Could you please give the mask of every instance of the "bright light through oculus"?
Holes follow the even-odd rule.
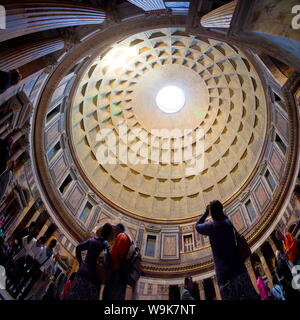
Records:
[[[159,91],[156,98],[156,102],[158,106],[163,112],[170,113],[174,113],[178,111],[184,106],[185,102],[185,97],[183,91],[179,88],[175,86],[166,86]]]

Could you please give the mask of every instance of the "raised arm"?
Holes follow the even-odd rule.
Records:
[[[205,224],[205,221],[209,214],[209,210],[207,208],[206,210],[202,216],[201,216],[196,224],[196,228],[197,232],[203,235],[208,235],[210,234],[211,226],[211,222],[206,222]]]
[[[81,252],[87,250],[88,250],[89,244],[89,240],[86,241],[81,243],[76,247],[76,257],[79,263],[80,265],[82,261],[82,257]]]

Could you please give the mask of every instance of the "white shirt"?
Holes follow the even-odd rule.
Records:
[[[25,249],[27,255],[28,254],[29,254],[30,251],[33,246],[36,245],[37,240],[34,238],[32,238],[29,242],[28,244],[27,238],[28,240],[28,236],[26,236],[22,238],[22,244]]]
[[[37,260],[37,256],[38,258],[41,254],[44,248],[44,245],[37,246],[37,242],[36,241],[35,245],[32,246],[28,254],[32,257],[32,258]]]
[[[51,264],[51,260],[52,260],[54,256],[53,252],[52,254],[48,259],[47,250],[48,247],[43,246],[42,250],[40,252],[35,258],[39,263],[41,266],[40,270],[44,272]]]

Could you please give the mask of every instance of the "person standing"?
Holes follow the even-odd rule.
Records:
[[[101,284],[97,276],[96,270],[98,257],[103,250],[106,250],[107,255],[109,255],[109,244],[107,240],[111,234],[112,230],[112,226],[110,223],[106,223],[103,227],[99,237],[95,237],[88,240],[84,242],[79,244],[76,248],[76,257],[80,265],[75,277],[72,282],[71,287],[69,293],[65,298],[65,300],[99,300],[100,290]],[[86,257],[83,262],[82,255],[82,251],[87,251]]]
[[[277,259],[275,267],[275,272],[278,278],[279,282],[279,283],[283,289],[286,300],[299,300],[300,298],[300,292],[292,287],[292,284],[293,276],[284,255],[280,253],[281,252],[277,250],[275,254]]]
[[[16,255],[22,248],[23,244],[22,243],[22,239],[27,236],[36,229],[36,222],[34,221],[32,222],[31,222],[29,226],[23,229],[16,237],[13,242],[13,244],[11,249],[11,253],[12,257]]]
[[[52,239],[49,244],[48,246],[44,247],[43,248],[39,254],[39,255],[35,256],[34,265],[31,270],[31,277],[26,287],[22,292],[19,298],[21,300],[25,299],[27,295],[31,295],[35,292],[39,291],[39,282],[40,282],[44,281],[47,275],[47,270],[51,265],[53,261],[54,257],[54,253],[53,249],[54,249],[57,243],[57,239]]]
[[[272,289],[271,293],[275,300],[286,300],[284,294],[282,287],[281,287],[277,278],[275,275],[273,275],[272,280],[274,287]]]
[[[195,300],[193,296],[192,295],[193,284],[192,277],[186,277],[184,280],[185,285],[182,291],[181,298],[181,300]]]
[[[49,261],[50,262],[46,264],[47,266],[41,268],[43,272],[42,276],[37,283],[37,286],[35,290],[35,296],[36,300],[40,300],[41,298],[45,293],[49,284],[49,283],[54,282],[55,276],[58,266],[58,261],[60,257],[59,254],[55,254]],[[54,288],[57,288],[56,284]]]
[[[255,274],[257,279],[256,283],[259,290],[260,295],[262,300],[269,300],[269,290],[265,282],[262,278],[261,276],[261,272],[259,267],[258,266],[255,270]]]
[[[35,230],[31,231],[29,235],[22,238],[22,247],[20,251],[12,258],[15,262],[15,266],[14,275],[8,282],[8,286],[12,286],[12,294],[13,296],[17,296],[22,288],[21,286],[23,282],[22,280],[26,275],[26,270],[27,266],[31,263],[31,258],[29,254],[31,250],[32,247],[35,246],[37,241],[36,238],[38,234],[38,231],[34,229]]]
[[[58,276],[55,281],[55,284],[57,288],[57,292],[60,299],[62,300],[64,289],[65,286],[67,281],[68,281],[68,277],[65,272],[61,272]]]
[[[289,232],[286,232],[284,235],[281,231],[277,230],[275,234],[276,238],[280,241],[282,241],[283,246],[287,259],[294,265],[300,264],[300,254],[297,241],[293,235]]]
[[[127,273],[126,275],[127,269],[123,265],[127,255],[131,241],[129,237],[125,232],[125,226],[119,222],[116,227],[116,239],[112,249],[111,248],[112,271],[103,291],[103,300],[124,300],[125,298],[127,282]]]
[[[70,277],[68,281],[67,281],[63,290],[62,299],[63,300],[65,300],[68,295],[73,281],[74,281],[76,274],[76,272],[73,272]]]
[[[209,237],[213,255],[217,280],[221,295],[223,300],[257,300],[257,294],[253,286],[235,241],[234,229],[232,224],[223,211],[223,206],[221,202],[217,200],[214,200],[209,203],[204,214],[199,219],[196,224],[196,229],[198,233]],[[210,213],[213,221],[205,222]]]
[[[46,242],[46,237],[42,236],[32,245],[28,251],[28,253],[26,259],[26,263],[24,266],[24,274],[22,278],[19,282],[17,291],[20,292],[25,286],[27,284],[31,277],[33,268],[34,268],[36,257],[40,255],[44,249],[44,246]]]

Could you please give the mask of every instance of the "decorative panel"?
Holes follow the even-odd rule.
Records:
[[[275,174],[279,177],[282,175],[282,170],[284,166],[284,161],[277,151],[276,151],[274,147],[273,146],[270,156],[270,163]]]
[[[53,123],[50,127],[46,128],[45,140],[46,148],[48,148],[57,138],[60,134],[60,126],[59,119]]]
[[[260,182],[257,186],[254,191],[254,197],[257,203],[259,208],[262,210],[263,210],[270,200],[270,198],[265,188],[265,187],[261,181]]]
[[[282,114],[277,108],[275,118],[277,128],[284,137],[287,141],[288,139],[288,119],[282,115]]]
[[[178,233],[162,233],[162,244],[161,259],[179,259],[178,240]]]
[[[65,158],[63,154],[53,163],[53,164],[50,170],[51,170],[52,176],[55,182],[55,180],[60,180],[61,178],[65,173],[68,169],[68,166]]]
[[[85,197],[85,195],[81,188],[76,184],[74,188],[72,189],[68,195],[67,199],[65,202],[68,207],[68,208],[72,210],[74,215],[75,215],[80,205],[84,199]]]
[[[235,227],[238,231],[243,231],[246,227],[243,217],[243,216],[242,212],[240,208],[239,208],[235,210],[233,214],[231,214],[230,219]]]

